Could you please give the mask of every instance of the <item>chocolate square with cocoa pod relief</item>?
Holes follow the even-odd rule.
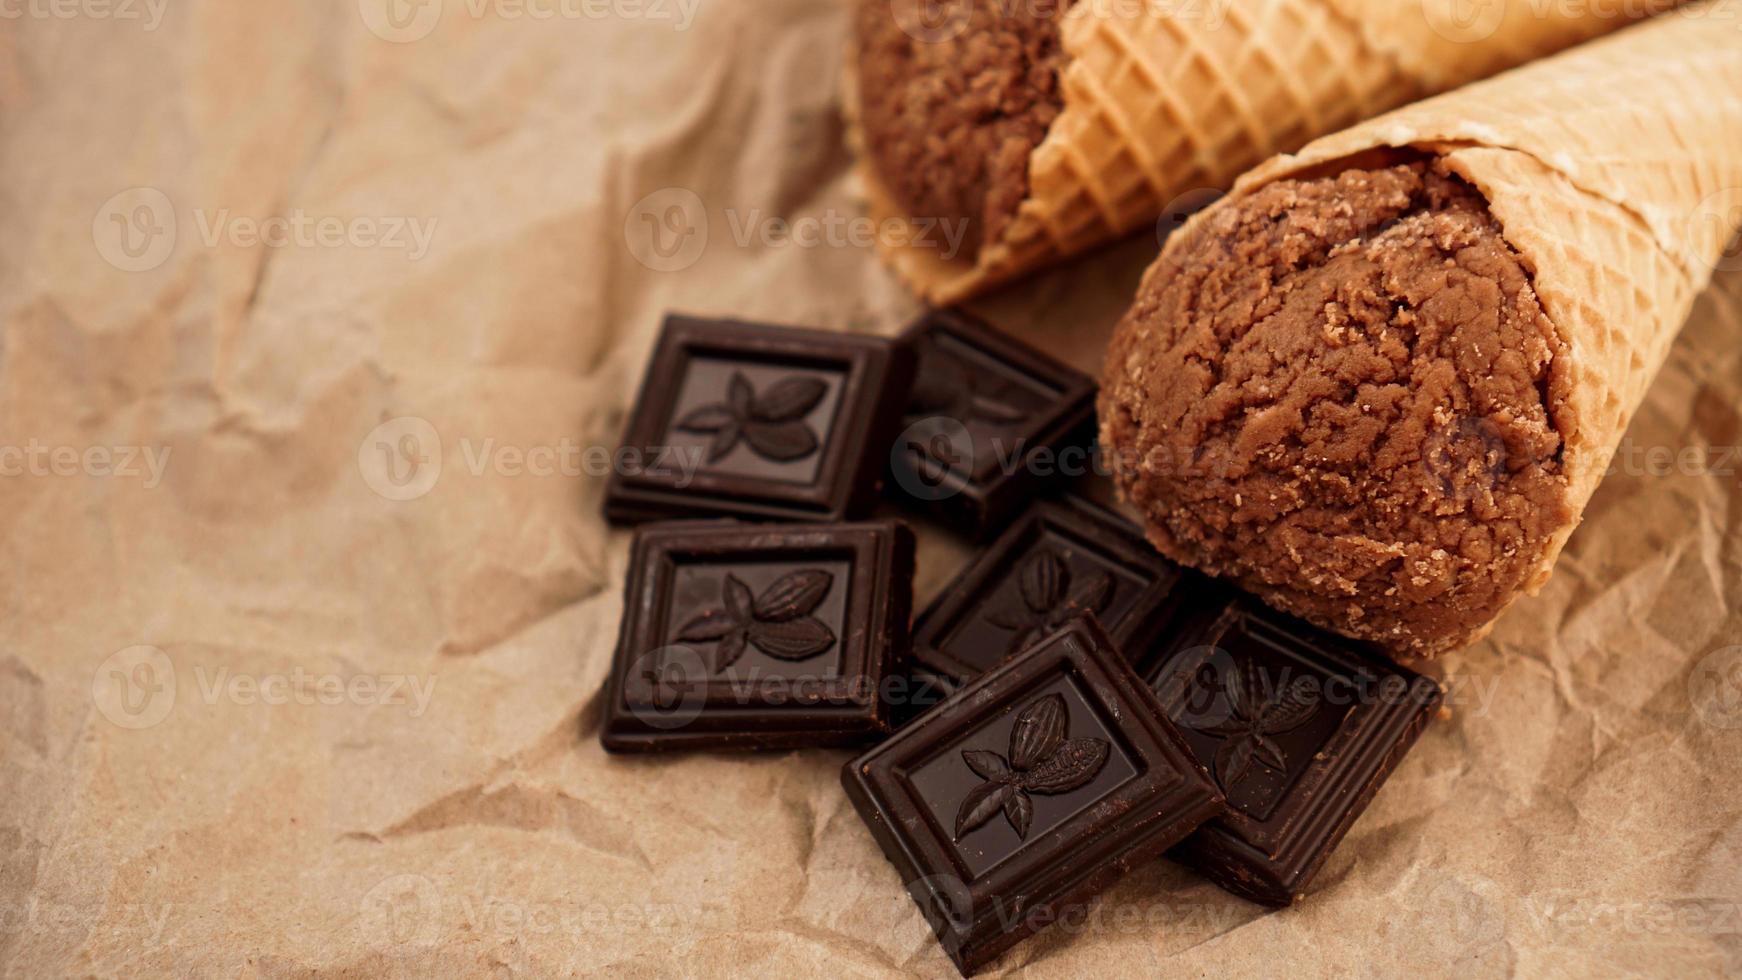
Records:
[[[668,317],[630,417],[616,468],[607,487],[605,511],[612,523],[631,524],[657,519],[726,516],[754,519],[828,521],[864,516],[875,502],[884,472],[883,464],[911,384],[912,355],[903,345],[881,338],[676,315]]]
[[[1220,810],[1220,795],[1129,665],[1091,615],[1042,632],[1024,655],[984,675],[842,770],[844,788],[960,970],[968,974],[1020,940],[1077,909],[1136,865],[1154,858]]]
[[[1112,512],[1075,496],[1037,502],[995,542],[973,560],[921,616],[915,630],[911,668],[946,692],[1016,655],[1036,637],[1085,612],[1093,613],[1121,648],[1138,654],[1154,643],[1180,603],[1189,600],[1195,578],[1156,553],[1131,524]]]
[[[1096,385],[1092,378],[963,312],[943,309],[929,311],[902,335],[917,357],[917,375],[903,421],[904,428],[891,457],[891,495],[976,540],[997,532],[1038,493],[1091,471]]]
[[[1429,722],[1443,698],[1437,682],[1389,661],[1365,644],[1338,637],[1267,608],[1250,597],[1223,586],[1219,601],[1200,604],[1168,630],[1169,644],[1155,651],[1143,671],[1197,758],[1208,767],[1227,800],[1224,815],[1192,834],[1173,855],[1236,894],[1270,905],[1288,905],[1300,895]]]
[[[608,690],[602,741],[612,751],[799,747],[862,744],[889,730],[887,681],[897,651],[905,645],[911,604],[912,532],[895,521],[836,525],[752,525],[729,522],[672,522],[644,527],[637,535],[626,585],[624,618]]]

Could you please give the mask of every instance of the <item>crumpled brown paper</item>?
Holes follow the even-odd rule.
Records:
[[[949,975],[949,965],[837,785],[844,752],[608,759],[596,743],[600,693],[616,632],[628,536],[600,522],[602,473],[663,313],[672,309],[892,333],[915,309],[863,241],[835,101],[845,10],[807,0],[362,0],[253,4],[78,1],[0,18],[0,684],[0,974],[51,975]],[[1707,975],[1742,971],[1742,528],[1742,272],[1725,272],[1701,305],[1546,594],[1511,611],[1491,641],[1438,663],[1454,714],[1428,731],[1296,909],[1268,915],[1163,861],[1139,870],[1078,921],[1022,945],[999,965],[1044,976],[1151,974]],[[979,312],[1089,371],[1155,243],[1138,240],[981,303]],[[921,546],[921,600],[947,580],[965,552],[933,532]]]

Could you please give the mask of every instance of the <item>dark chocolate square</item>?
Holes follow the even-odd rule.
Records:
[[[842,770],[845,790],[935,929],[945,951],[965,975],[1099,893],[1136,865],[1158,855],[1220,809],[1220,796],[1120,652],[1089,615],[1041,637],[1025,655],[982,677]]]
[[[977,539],[998,530],[1036,494],[1063,478],[1084,474],[1092,468],[1095,380],[966,314],[953,310],[929,311],[902,336],[918,357],[918,374],[903,422],[905,427],[891,458],[892,494]]]
[[[625,610],[607,695],[601,742],[610,751],[860,746],[890,730],[885,681],[897,651],[905,645],[911,606],[913,537],[899,522],[883,521],[856,524],[771,526],[716,522],[674,522],[643,527],[636,536],[626,585]]]
[[[1197,610],[1171,631],[1172,642],[1144,672],[1197,758],[1209,768],[1227,799],[1224,816],[1195,832],[1173,855],[1234,893],[1275,907],[1290,904],[1309,887],[1312,879],[1437,710],[1443,696],[1436,682],[1391,662],[1366,645],[1340,638],[1264,607],[1254,599],[1228,589],[1219,604]]]
[[[912,380],[912,353],[888,339],[674,315],[667,318],[627,426],[624,459],[607,486],[605,512],[612,523],[629,524],[664,518],[727,516],[761,519],[832,521],[864,516],[875,503],[888,446],[892,443]]]
[[[1157,553],[1133,526],[1116,514],[1080,498],[1068,497],[1036,503],[958,576],[953,586],[937,597],[920,618],[915,629],[911,669],[949,690],[1016,655],[1039,633],[1053,629],[1084,611],[1093,612],[1121,650],[1147,651],[1188,593],[1186,573]]]

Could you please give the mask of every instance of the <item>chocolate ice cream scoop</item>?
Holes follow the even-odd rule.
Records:
[[[1399,651],[1433,653],[1473,637],[1524,589],[1571,513],[1556,415],[1564,395],[1560,338],[1536,295],[1528,272],[1479,193],[1440,164],[1421,160],[1272,183],[1193,225],[1148,275],[1109,352],[1100,405],[1103,439],[1123,493],[1146,515],[1150,539],[1168,556],[1235,581],[1283,609]]]
[[[940,232],[931,236],[941,247],[958,240],[962,259],[973,259],[983,242],[998,239],[1028,193],[1030,155],[1045,135],[1063,105],[1057,76],[1064,59],[1057,20],[1074,0],[1044,0],[1012,5],[993,0],[946,4],[939,10],[920,0],[861,0],[856,12],[859,113],[868,152],[882,180],[909,216],[966,230],[959,240]]]

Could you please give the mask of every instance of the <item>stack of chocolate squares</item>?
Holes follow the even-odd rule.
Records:
[[[638,526],[601,740],[610,752],[871,746],[842,771],[846,792],[964,975],[1089,900],[1135,866],[1167,853],[1244,898],[1279,907],[1294,902],[1439,707],[1441,688],[1362,645],[1314,629],[1160,557],[1133,526],[1081,492],[1092,465],[1095,382],[958,311],[932,311],[896,340],[674,316],[668,319],[627,428],[623,466],[607,488],[607,517]],[[881,498],[912,506],[984,547],[910,628],[915,540],[903,522],[866,519]]]

